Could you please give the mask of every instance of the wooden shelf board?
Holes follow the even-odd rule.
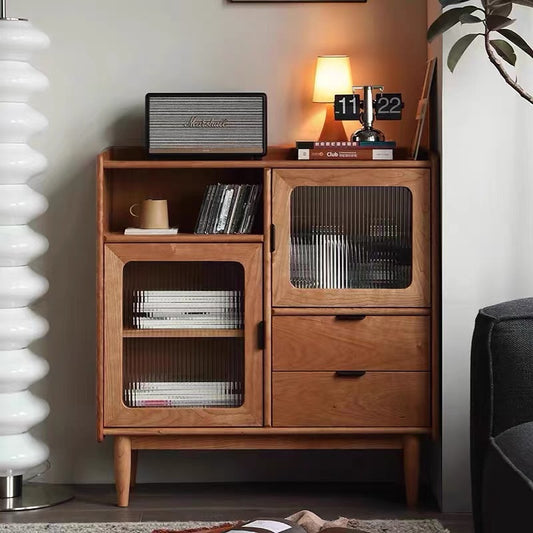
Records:
[[[175,235],[127,235],[117,232],[106,232],[104,235],[104,242],[133,243],[148,243],[152,242],[163,243],[260,243],[264,241],[264,236],[261,234],[205,234],[179,233]]]
[[[236,338],[244,336],[244,329],[123,329],[123,338],[185,338],[230,337]]]
[[[144,435],[148,436],[161,435],[311,435],[315,436],[322,435],[351,435],[355,436],[376,435],[404,435],[408,434],[421,435],[431,433],[431,427],[310,427],[306,428],[300,427],[228,427],[150,427],[104,427],[104,433],[108,435]]]
[[[399,159],[391,161],[320,161],[298,161],[295,156],[295,150],[290,147],[269,147],[267,155],[260,160],[186,160],[154,159],[148,158],[145,149],[141,147],[112,147],[103,152],[103,167],[109,169],[177,169],[214,168],[429,168],[431,164],[428,160],[415,161],[404,159]]]

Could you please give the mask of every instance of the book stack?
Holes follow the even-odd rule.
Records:
[[[140,382],[130,383],[129,387],[124,390],[124,399],[126,404],[131,407],[187,407],[191,408],[214,407],[233,407],[241,405],[243,400],[242,388],[238,382],[228,381],[199,381],[177,382]]]
[[[301,141],[297,141],[296,146],[298,160],[394,160],[395,141],[359,142],[354,142],[344,141],[340,142],[328,141],[323,142]]]
[[[240,185],[232,184],[218,184],[211,185],[206,189],[195,229],[195,234],[218,234],[222,233],[231,234],[245,234],[251,232],[256,212],[258,207],[261,190],[261,186],[249,184]]]
[[[242,329],[243,319],[241,297],[241,291],[233,290],[195,291],[165,291],[149,290],[147,291],[135,291],[133,302],[133,327],[141,329]]]

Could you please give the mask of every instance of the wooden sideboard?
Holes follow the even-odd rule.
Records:
[[[295,161],[289,150],[273,149],[260,161],[176,161],[147,159],[142,148],[110,148],[99,155],[97,176],[98,270],[97,288],[98,330],[98,438],[115,437],[115,474],[119,506],[128,506],[130,486],[134,484],[138,449],[403,449],[407,504],[415,505],[418,494],[420,440],[426,435],[435,438],[439,427],[439,203],[436,161]],[[132,295],[137,291],[184,289],[232,290],[242,294],[243,325],[232,329],[139,329],[132,319]],[[214,183],[261,184],[263,200],[251,234],[196,235],[193,231],[206,186]],[[139,403],[136,399],[147,382],[218,387],[217,383],[232,383],[231,393],[220,393],[226,401],[193,405]],[[167,198],[171,225],[181,228],[177,235],[151,236],[124,235],[124,228],[134,225],[128,207],[147,198]]]

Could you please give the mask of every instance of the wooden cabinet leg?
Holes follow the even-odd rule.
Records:
[[[130,486],[132,461],[131,446],[131,441],[130,437],[122,436],[116,436],[114,442],[114,458],[115,480],[117,496],[117,505],[120,507],[127,507],[129,503],[129,494]]]
[[[136,483],[137,472],[138,456],[138,450],[132,450],[131,453],[131,469],[130,488],[132,491],[135,487]]]
[[[404,437],[403,446],[403,454],[404,472],[406,496],[407,505],[410,507],[416,506],[418,502],[420,466],[420,441],[418,436],[412,435],[408,435]]]

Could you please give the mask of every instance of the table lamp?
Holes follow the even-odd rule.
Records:
[[[346,141],[347,138],[342,121],[335,121],[333,103],[335,94],[352,94],[352,78],[351,73],[350,58],[345,55],[326,55],[317,57],[313,102],[318,103],[327,103],[326,116],[323,128],[318,141]]]

